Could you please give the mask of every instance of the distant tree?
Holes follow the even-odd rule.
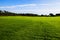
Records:
[[[0,9],[0,13],[3,13],[2,9],[1,11]]]
[[[41,16],[44,16],[42,13]]]
[[[3,15],[3,11],[1,9],[0,11],[0,16],[2,16]]]
[[[0,9],[0,14],[2,12]]]
[[[54,14],[52,13],[50,13],[49,16],[54,16]]]
[[[15,13],[3,10],[4,11],[0,10],[0,16],[15,16],[16,14]]]
[[[60,13],[57,13],[56,16],[60,16]]]

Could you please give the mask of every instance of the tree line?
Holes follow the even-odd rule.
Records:
[[[55,15],[52,13],[48,14],[50,15],[45,15],[41,14],[41,15],[30,13],[15,13],[7,11],[3,10],[5,11],[0,10],[0,16],[38,16],[42,17],[43,16],[47,17],[52,16],[50,17],[55,16],[60,16],[60,13],[56,13]]]

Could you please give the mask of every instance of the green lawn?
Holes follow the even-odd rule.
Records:
[[[34,17],[20,16],[0,16],[0,40],[60,40],[60,17]]]

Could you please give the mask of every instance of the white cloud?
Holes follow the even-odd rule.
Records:
[[[44,6],[55,5],[53,4],[21,4],[23,5],[18,5],[6,6],[0,6],[0,8],[11,8],[14,9],[12,8],[24,7],[35,7]]]
[[[31,7],[40,6],[44,6],[42,5],[46,6],[50,4],[21,4],[23,5],[19,5],[7,6],[0,6],[0,8],[12,8],[23,7]]]
[[[50,4],[40,4],[38,5],[48,6]]]
[[[12,8],[23,7],[33,7],[37,5],[35,4],[23,4],[25,5],[20,5],[8,6],[0,6],[0,8]]]
[[[15,8],[15,6],[0,6],[0,8]]]

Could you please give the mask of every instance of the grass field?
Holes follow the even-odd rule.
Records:
[[[27,17],[21,16],[0,16],[0,40],[60,40],[60,17],[29,17],[25,16]]]

